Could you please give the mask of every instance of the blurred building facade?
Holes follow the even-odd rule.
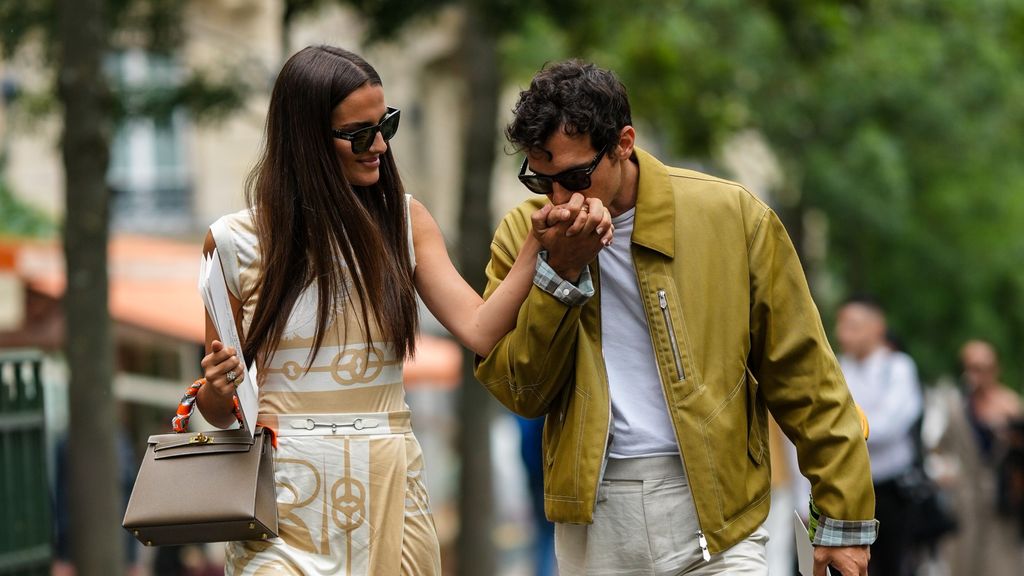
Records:
[[[393,41],[363,47],[365,27],[354,12],[334,5],[296,18],[286,30],[281,0],[192,0],[184,10],[186,38],[179,52],[170,57],[130,49],[111,52],[106,64],[112,83],[128,86],[169,84],[180,80],[187,69],[236,75],[252,88],[241,108],[216,121],[195,121],[182,109],[164,119],[130,118],[114,128],[108,177],[112,192],[112,313],[117,326],[119,374],[158,379],[115,386],[120,398],[173,406],[182,381],[197,374],[203,334],[202,310],[195,292],[196,261],[207,226],[222,215],[244,208],[244,182],[260,151],[269,91],[283,60],[306,45],[324,43],[341,46],[364,54],[383,76],[389,103],[404,111],[399,135],[392,143],[408,191],[427,205],[450,241],[457,237],[465,93],[459,74],[461,12],[453,9],[413,26]],[[30,47],[9,61],[0,60],[0,75],[6,96],[0,109],[0,175],[16,198],[60,222],[65,216],[63,170],[59,147],[60,119],[56,113],[35,117],[19,108],[16,95],[45,89],[41,50]],[[63,262],[56,239],[50,243],[7,243],[3,280],[5,326],[0,326],[0,346],[36,347],[58,353],[62,344],[61,298],[63,291]],[[495,219],[522,198],[514,178],[515,160],[501,154],[494,179],[503,192],[496,203]],[[124,270],[142,270],[150,287],[139,291],[138,278]],[[118,311],[118,303],[135,302],[134,312]],[[134,251],[124,252],[129,246],[149,246],[150,253]],[[426,330],[440,332],[438,324],[427,321]],[[160,310],[177,311],[161,316]]]
[[[365,25],[353,11],[332,5],[297,18],[285,29],[282,0],[188,0],[185,9],[185,40],[177,54],[165,57],[129,49],[111,53],[106,64],[112,82],[127,87],[173,84],[189,69],[236,75],[252,88],[241,108],[216,121],[199,121],[181,109],[162,120],[143,118],[127,120],[114,128],[108,179],[115,198],[112,208],[111,308],[117,342],[115,393],[124,406],[125,423],[136,440],[161,430],[187,382],[198,375],[203,339],[202,306],[195,290],[198,254],[207,226],[222,215],[244,208],[244,182],[260,151],[269,93],[279,68],[289,56],[306,45],[326,43],[360,52],[382,74],[389,105],[402,109],[402,126],[392,145],[407,191],[428,206],[452,248],[457,240],[466,110],[473,94],[467,94],[460,61],[462,13],[454,7],[408,27],[394,41],[364,46]],[[0,326],[0,348],[29,346],[49,351],[49,399],[66,398],[66,379],[60,356],[62,337],[63,262],[58,240],[40,245],[19,243],[8,267],[18,279],[26,313],[10,326]],[[63,170],[59,147],[60,120],[57,114],[28,119],[9,96],[0,105],[0,175],[19,200],[38,208],[59,222],[65,216]],[[429,464],[428,481],[443,542],[453,539],[457,521],[443,503],[454,499],[455,461],[444,445],[452,442],[454,419],[452,402],[414,388],[409,392],[418,424],[433,430],[420,435]],[[759,193],[771,191],[779,183],[776,162],[757,135],[748,134],[729,142],[721,162]],[[506,154],[503,141],[498,141],[492,186],[492,224],[528,195],[515,178],[520,159]],[[40,51],[27,50],[12,61],[0,61],[0,83],[8,96],[45,87]],[[453,386],[458,376],[445,373],[451,363],[411,378]],[[498,124],[503,125],[520,86],[506,86]],[[67,409],[58,402],[49,408],[56,436],[66,421]],[[458,350],[447,347],[432,352],[421,347],[420,359],[458,358]],[[641,145],[663,156],[653,130],[641,130]],[[503,495],[523,481],[498,475]],[[493,453],[515,455],[515,448],[497,446]],[[425,314],[425,331],[441,331]],[[498,538],[517,541],[514,529]]]
[[[366,46],[363,42],[365,26],[354,12],[335,5],[296,18],[286,30],[281,0],[191,0],[184,11],[186,38],[179,52],[169,58],[131,49],[111,52],[106,65],[113,83],[128,86],[171,84],[181,79],[185,70],[197,69],[217,74],[235,74],[250,87],[244,106],[220,120],[196,122],[183,109],[162,120],[141,118],[124,121],[114,129],[108,179],[114,194],[112,230],[195,239],[217,217],[244,207],[244,180],[259,154],[270,87],[285,58],[304,46],[326,42],[362,53],[381,72],[390,105],[403,109],[403,122],[399,135],[392,143],[409,192],[426,204],[448,236],[453,237],[457,223],[466,94],[459,73],[461,12],[454,8],[408,27],[396,40]],[[59,119],[56,114],[28,118],[18,107],[15,95],[45,88],[41,51],[27,49],[11,61],[0,60],[0,75],[6,96],[0,109],[0,153],[6,157],[3,176],[17,198],[59,220],[63,218],[63,189]],[[495,170],[495,219],[522,198],[510,173],[517,168],[515,160],[501,153]]]
[[[332,44],[359,52],[380,71],[389,104],[404,110],[399,136],[391,142],[408,191],[428,206],[452,247],[457,238],[466,100],[460,64],[462,14],[455,8],[409,27],[395,40],[364,47],[365,26],[354,12],[334,5],[296,18],[286,30],[281,0],[189,0],[184,10],[186,39],[178,52],[168,57],[133,49],[112,51],[105,64],[112,84],[124,87],[172,85],[191,69],[240,77],[250,89],[242,107],[215,121],[197,120],[181,109],[163,119],[137,118],[125,120],[113,129],[108,179],[113,195],[110,250],[111,312],[116,349],[114,391],[125,429],[139,447],[149,434],[163,432],[186,384],[199,375],[204,336],[202,305],[196,290],[199,251],[208,225],[222,215],[245,208],[244,182],[260,151],[270,89],[284,60],[308,44]],[[0,350],[43,350],[50,456],[68,427],[67,376],[62,356],[64,263],[59,236],[45,240],[0,239]],[[0,61],[0,177],[18,201],[40,210],[56,222],[75,215],[64,215],[64,174],[60,148],[61,120],[58,110],[39,115],[27,113],[18,96],[45,91],[48,80],[41,47],[28,46],[12,59]],[[455,460],[450,448],[455,427],[452,393],[459,379],[461,351],[454,343],[426,336],[416,362],[406,366],[410,405],[414,404],[424,446],[430,463],[428,482],[442,539],[450,543],[455,535]],[[499,152],[495,173],[494,221],[525,196],[514,177],[518,161]],[[441,333],[442,328],[425,314],[424,332]],[[198,414],[193,426],[206,426]]]

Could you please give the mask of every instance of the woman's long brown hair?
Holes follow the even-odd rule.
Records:
[[[246,358],[269,360],[275,353],[296,300],[310,283],[315,281],[318,291],[314,344],[307,363],[312,361],[339,306],[353,304],[352,289],[360,304],[366,341],[372,341],[371,322],[375,323],[382,338],[400,358],[413,353],[418,320],[412,268],[410,263],[404,191],[390,147],[381,157],[379,182],[367,187],[352,186],[343,175],[331,134],[331,115],[336,106],[350,94],[366,84],[381,85],[381,79],[374,69],[358,55],[333,46],[307,47],[290,58],[282,68],[271,94],[263,153],[246,181],[246,199],[254,215],[262,261],[255,293],[257,300],[243,348]]]

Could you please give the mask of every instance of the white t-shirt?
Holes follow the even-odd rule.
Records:
[[[867,442],[873,479],[876,483],[891,479],[908,470],[914,462],[916,451],[914,440],[910,433],[916,421],[921,417],[923,401],[916,366],[909,356],[900,352],[892,352],[881,346],[866,358],[860,361],[848,356],[840,356],[840,364],[852,396],[862,409],[869,423],[870,433]]]
[[[667,407],[631,255],[631,241],[635,207],[612,220],[615,227],[613,244],[599,253],[602,348],[608,376],[612,413],[612,437],[608,457],[613,458],[633,458],[679,454],[679,450]]]

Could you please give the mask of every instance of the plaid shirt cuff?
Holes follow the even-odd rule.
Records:
[[[851,521],[834,519],[824,516],[811,500],[810,507],[810,516],[808,530],[812,544],[819,546],[839,547],[869,545],[876,540],[879,524],[877,520]]]
[[[541,250],[537,260],[535,276],[533,281],[536,286],[554,297],[567,306],[578,306],[584,304],[595,293],[589,268],[584,266],[577,284],[572,283],[561,278],[547,262],[547,250]]]

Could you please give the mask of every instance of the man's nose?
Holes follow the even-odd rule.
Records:
[[[557,183],[552,183],[552,192],[548,196],[553,205],[560,205],[568,203],[572,195],[572,192],[567,190]]]

